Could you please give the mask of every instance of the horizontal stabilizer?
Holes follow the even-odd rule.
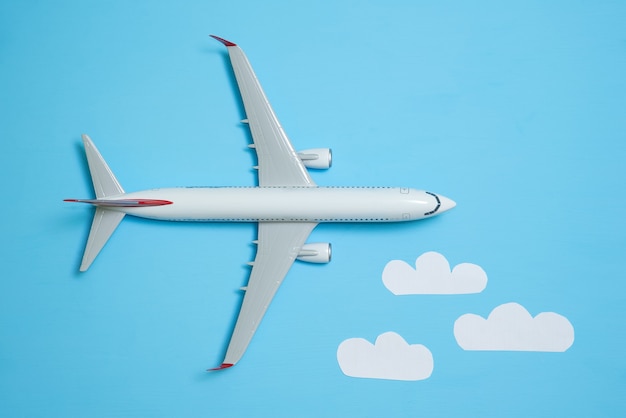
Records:
[[[97,198],[101,198],[114,195],[119,195],[124,193],[124,191],[107,164],[87,134],[82,136],[94,189]]]
[[[109,210],[101,207],[96,207],[96,209],[88,239],[79,271],[86,271],[92,263],[110,237],[125,215],[122,211]]]
[[[123,197],[124,191],[100,153],[87,135],[83,135],[82,138],[95,193],[97,199],[68,199],[64,201],[87,203],[95,205],[96,209],[79,271],[86,271],[92,263],[119,224],[126,214],[114,208],[119,207],[153,206],[173,203],[168,201],[158,201],[147,199],[111,199],[112,196]]]

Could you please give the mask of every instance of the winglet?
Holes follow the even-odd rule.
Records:
[[[213,38],[219,41],[225,45],[227,47],[229,47],[238,46],[234,43],[229,41],[214,35],[209,35]]]
[[[219,366],[219,367],[209,369],[206,371],[216,371],[225,369],[234,366],[234,364],[226,363],[224,363]]]

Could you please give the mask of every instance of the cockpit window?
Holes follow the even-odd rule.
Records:
[[[432,196],[436,199],[437,204],[435,208],[432,211],[425,213],[425,216],[432,215],[436,213],[439,209],[441,205],[441,202],[438,196],[434,193],[433,193],[426,191],[426,193]]]

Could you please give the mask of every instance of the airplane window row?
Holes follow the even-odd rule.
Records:
[[[327,189],[393,189],[397,187],[385,186],[327,186],[319,187],[297,186],[264,186],[260,187],[256,186],[183,186],[177,188],[188,188],[192,189],[196,188],[219,189],[231,188],[232,189],[287,189],[285,188],[291,189],[295,188],[302,189],[316,188]],[[158,190],[157,188],[152,190]]]
[[[177,221],[214,222],[358,222],[377,222],[390,221],[390,218],[345,218],[337,219],[333,218],[311,219],[300,218],[296,219],[278,218],[264,218],[260,219],[246,218],[231,218],[223,219],[166,219],[169,221]]]

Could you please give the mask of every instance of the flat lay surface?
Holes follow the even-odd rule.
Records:
[[[3,179],[3,272],[0,276],[0,417],[389,416],[619,416],[625,414],[626,362],[623,355],[626,282],[622,260],[626,243],[625,197],[626,119],[626,6],[621,3],[521,2],[370,2],[340,1],[301,4],[273,0],[240,2],[78,1],[5,2],[0,7],[0,173]],[[326,265],[294,263],[244,356],[235,367],[211,374],[204,370],[220,365],[232,331],[255,250],[256,224],[163,222],[126,217],[88,271],[78,271],[94,208],[63,202],[63,198],[94,198],[80,134],[89,134],[126,191],[182,186],[256,186],[256,160],[238,90],[225,47],[207,35],[212,33],[237,43],[245,52],[295,149],[333,148],[333,167],[327,171],[310,171],[319,186],[402,186],[441,193],[458,203],[453,210],[431,219],[400,224],[320,224],[308,241],[333,243],[333,261]]]

